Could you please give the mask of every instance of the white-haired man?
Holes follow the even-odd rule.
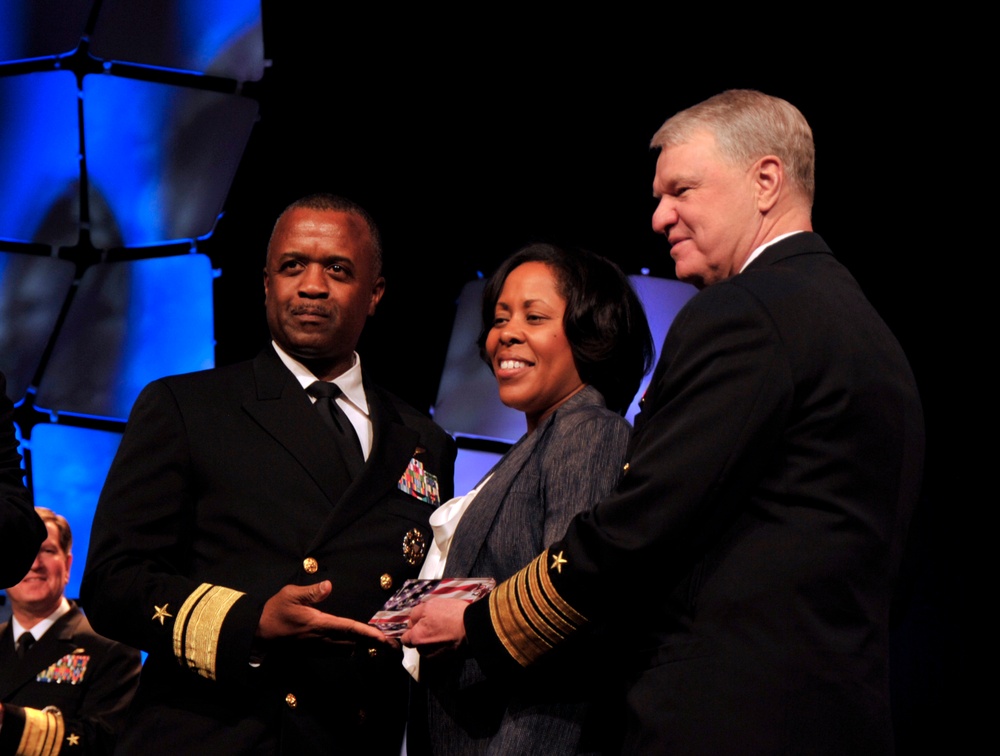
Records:
[[[679,278],[703,288],[675,318],[637,419],[626,472],[615,494],[572,522],[566,535],[484,601],[469,607],[443,602],[417,613],[406,641],[433,651],[459,643],[467,630],[469,645],[489,674],[528,667],[595,621],[628,623],[633,663],[626,676],[629,719],[625,752],[703,754],[808,753],[888,753],[893,748],[888,697],[888,610],[908,520],[918,494],[924,448],[921,406],[911,371],[898,342],[821,238],[812,232],[813,140],[808,122],[790,103],[752,90],[725,92],[668,119],[651,143],[660,150],[653,187],[658,202],[652,226],[669,241]]]

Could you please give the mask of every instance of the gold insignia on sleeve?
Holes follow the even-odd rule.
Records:
[[[163,627],[166,618],[171,618],[174,616],[168,612],[169,603],[165,603],[162,607],[154,605],[155,612],[151,619],[154,621],[158,620]]]
[[[24,727],[16,753],[26,756],[56,756],[61,748],[65,730],[62,716],[59,709],[51,705],[42,710],[24,707],[25,722]]]
[[[71,733],[66,739],[69,746],[75,746],[80,744],[80,736],[75,733]]]
[[[560,596],[551,581],[550,574],[545,568],[549,555],[547,549],[519,572],[500,585],[490,594],[489,603],[492,623],[498,638],[515,661],[525,667],[535,662],[564,638],[576,632],[588,623],[587,619]],[[552,555],[553,563],[562,557],[561,551],[559,555]]]
[[[551,555],[552,559],[552,563],[550,569],[555,569],[560,575],[562,566],[568,563],[563,555],[564,551],[561,551],[557,554]]]
[[[415,566],[423,560],[427,551],[427,541],[426,537],[419,529],[413,528],[406,533],[403,539],[402,548],[404,559],[411,565]]]
[[[246,594],[224,587],[203,583],[189,595],[178,612],[173,631],[173,643],[175,656],[182,665],[209,679],[216,679],[217,648],[223,622],[232,606]]]

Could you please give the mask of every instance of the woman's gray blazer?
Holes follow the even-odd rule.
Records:
[[[444,576],[508,578],[564,533],[573,515],[590,508],[615,487],[621,474],[631,428],[623,418],[605,407],[603,396],[588,385],[514,445],[492,470],[492,479],[482,488],[459,522],[447,559]],[[457,754],[574,754],[599,750],[590,738],[589,730],[602,731],[603,703],[597,711],[588,697],[590,674],[581,674],[595,662],[590,657],[571,658],[572,651],[560,662],[534,672],[515,689],[504,689],[486,679],[474,659],[423,659],[420,672],[427,689],[427,721],[432,753],[438,756]]]

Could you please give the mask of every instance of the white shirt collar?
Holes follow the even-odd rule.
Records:
[[[352,366],[333,381],[341,390],[344,397],[361,412],[367,417],[370,413],[363,385],[363,381],[359,355],[354,351]],[[319,379],[301,363],[289,355],[272,339],[272,345],[282,362],[292,373],[304,389]]]
[[[47,632],[56,621],[69,611],[71,607],[67,599],[63,596],[58,607],[47,617],[30,628],[31,633],[37,641]],[[13,615],[12,620],[13,639],[16,644],[20,637],[26,630]]]
[[[739,272],[742,273],[752,261],[756,259],[762,252],[770,246],[786,238],[799,233],[805,233],[801,230],[796,230],[778,236],[766,242],[755,249],[743,264]]]

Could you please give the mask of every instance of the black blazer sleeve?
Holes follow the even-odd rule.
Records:
[[[223,585],[212,585],[187,577],[191,558],[189,535],[196,495],[192,488],[197,483],[186,425],[170,387],[164,382],[153,382],[140,395],[132,411],[126,431],[101,494],[95,517],[86,572],[81,590],[82,601],[97,628],[124,643],[156,655],[184,657],[184,650],[176,647],[174,629],[179,618],[191,625],[205,611],[224,617],[213,644],[215,670],[193,670],[210,677],[245,676],[250,670],[251,645],[266,596],[251,596]]]
[[[0,588],[17,584],[30,568],[41,544],[46,536],[46,528],[31,506],[23,481],[23,472],[20,465],[21,458],[17,450],[18,445],[13,426],[13,406],[6,394],[6,378],[0,372]]]

